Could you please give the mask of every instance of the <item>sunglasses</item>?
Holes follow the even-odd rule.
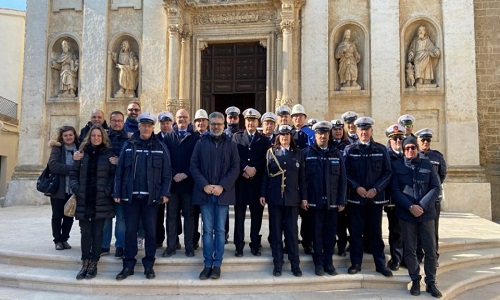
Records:
[[[403,137],[401,136],[393,136],[392,139],[394,141],[400,140],[401,142],[403,139]]]
[[[229,116],[229,119],[238,119],[238,116]]]
[[[429,138],[423,138],[422,137],[421,142],[426,142],[430,143],[431,141],[431,139]]]
[[[403,149],[406,151],[412,150],[412,151],[416,150],[416,146],[408,146]]]
[[[132,108],[127,110],[129,111],[133,112],[131,111],[138,112],[141,110],[139,109]]]

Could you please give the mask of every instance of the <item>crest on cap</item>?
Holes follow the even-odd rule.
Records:
[[[293,116],[297,114],[302,114],[306,116],[307,118],[307,114],[305,113],[305,109],[303,105],[299,104],[295,104],[297,105],[294,105],[291,112],[291,116]]]
[[[390,138],[395,135],[403,135],[405,134],[405,130],[403,126],[397,123],[397,124],[390,125],[386,130],[385,133],[388,138]]]
[[[280,125],[279,127],[278,134],[291,134],[292,131],[292,127],[288,125]]]
[[[318,120],[314,118],[310,118],[312,119],[307,120],[307,124],[308,126],[312,126],[318,122]]]
[[[331,120],[332,128],[343,128],[344,124],[343,120],[339,119],[333,119],[335,120]]]
[[[433,136],[433,130],[429,128],[423,128],[415,133],[415,135],[419,138],[432,138]]]
[[[262,116],[261,115],[256,109],[252,108],[247,108],[243,113],[244,118],[246,119],[250,118],[254,119],[258,119]]]
[[[371,128],[374,123],[374,121],[372,118],[368,117],[361,117],[357,119],[354,121],[354,125],[361,129],[367,129]]]
[[[225,111],[226,115],[237,116],[240,114],[240,109],[234,106],[232,106],[228,107]]]
[[[201,119],[207,119],[208,121],[208,116],[207,112],[203,109],[199,109],[195,112],[195,116],[194,121]]]
[[[274,113],[270,112],[267,112],[263,114],[261,118],[261,122],[268,121],[273,121],[275,124],[277,121],[277,117]]]
[[[158,114],[158,122],[168,121],[172,121],[174,120],[173,115],[171,112],[167,111],[163,111]]]
[[[345,123],[353,123],[357,118],[358,120],[358,114],[352,111],[348,111],[343,114],[342,114],[341,118],[343,119]]]
[[[325,121],[319,121],[311,128],[315,131],[323,132],[328,131],[329,131],[332,129],[332,125],[331,122]]]
[[[398,123],[404,126],[408,126],[412,125],[415,121],[415,119],[412,115],[408,114],[404,114],[398,118]]]
[[[290,114],[290,108],[288,106],[284,105],[280,106],[276,109],[276,115],[281,115]]]
[[[143,112],[145,113],[141,113],[138,117],[138,122],[141,123],[146,123],[154,125],[155,123],[156,118],[153,114],[148,112]]]

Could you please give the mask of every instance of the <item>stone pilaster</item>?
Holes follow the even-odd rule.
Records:
[[[45,112],[46,86],[45,81],[47,69],[47,37],[49,10],[49,1],[27,0],[24,60],[21,111],[21,119],[19,131],[19,143],[18,164],[13,175],[6,195],[5,206],[22,205],[30,205],[47,203],[48,199],[36,190],[36,180],[43,168],[43,150],[46,146],[45,137],[48,133],[48,126],[46,125]]]
[[[106,67],[107,59],[107,45],[108,19],[107,15],[108,9],[108,1],[96,0],[86,0],[84,3],[83,26],[82,51],[82,56],[80,62],[80,80],[81,84],[80,95],[80,127],[83,127],[90,119],[92,109],[100,109],[105,111],[106,93]]]
[[[279,28],[276,34],[276,71],[277,69],[276,76],[277,87],[276,94],[276,99],[274,104],[274,108],[272,109],[273,113],[279,105],[280,106],[281,102],[283,83],[282,75],[283,75],[282,69],[283,45],[283,38],[281,30]]]
[[[323,119],[327,111],[326,102],[328,98],[328,80],[317,80],[320,78],[326,79],[328,76],[329,65],[323,62],[328,61],[329,54],[328,51],[328,1],[324,0],[320,1],[309,1],[303,6],[301,28],[302,32],[301,53],[302,60],[301,61],[301,97],[300,101],[305,107],[309,118],[318,118]]]
[[[168,85],[167,110],[176,111],[178,103],[179,95],[179,31],[179,27],[176,25],[169,25],[168,29],[169,37],[168,65]]]
[[[281,23],[282,35],[283,39],[282,46],[282,90],[281,105],[292,105],[291,92],[292,68],[292,37],[293,21],[289,20],[283,20]]]
[[[376,128],[381,129],[375,131],[375,140],[381,142],[386,139],[384,131],[388,126],[397,122],[398,118],[401,114],[401,108],[400,101],[401,97],[400,76],[400,44],[397,42],[400,40],[399,29],[399,0],[371,0],[370,3],[371,10],[370,19],[371,71],[371,117],[375,120]]]
[[[190,111],[191,107],[190,95],[189,94],[191,73],[190,68],[191,36],[191,32],[184,30],[181,35],[181,52],[180,67],[179,98],[179,108],[183,108]]]

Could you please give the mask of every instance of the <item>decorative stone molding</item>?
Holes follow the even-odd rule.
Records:
[[[282,32],[289,32],[293,29],[294,25],[294,21],[290,20],[283,20],[280,24],[280,25]]]
[[[111,0],[111,10],[117,10],[120,8],[129,8],[131,7],[137,10],[143,9],[142,8],[142,0]]]
[[[260,39],[259,43],[262,47],[267,48],[267,40],[265,39],[261,40]]]
[[[208,43],[203,41],[200,41],[198,45],[198,47],[199,51],[203,51],[204,50],[208,47]]]
[[[193,16],[193,25],[198,25],[231,24],[262,23],[268,23],[276,21],[276,13],[273,11],[249,11],[232,11],[207,13],[203,13],[197,14]]]
[[[60,12],[60,10],[72,9],[76,11],[82,11],[83,9],[83,0],[53,0],[52,5],[52,12]]]

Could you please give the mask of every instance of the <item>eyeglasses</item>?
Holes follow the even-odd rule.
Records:
[[[131,111],[137,112],[141,111],[139,110],[141,109],[131,108],[127,110],[131,112],[133,112]]]
[[[118,123],[122,123],[125,122],[121,119],[111,119],[111,122]]]
[[[416,146],[408,146],[403,149],[406,151],[412,150],[412,151],[416,150]]]
[[[210,123],[210,126],[214,126],[214,127],[218,126],[222,126],[225,124],[223,123]]]
[[[411,122],[409,123],[402,124],[405,128],[409,128],[412,127],[412,123]]]
[[[423,138],[422,137],[421,142],[426,142],[430,143],[431,141],[431,139],[429,138]]]
[[[403,139],[403,137],[401,136],[393,136],[392,139],[394,141],[400,140],[401,142]]]

